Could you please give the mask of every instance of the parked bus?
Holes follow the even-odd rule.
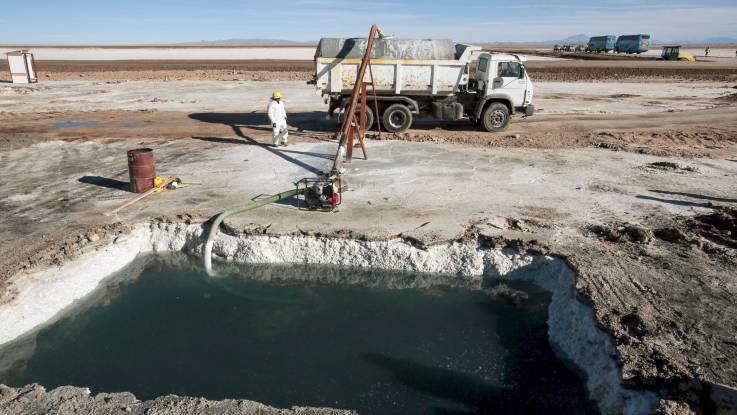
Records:
[[[639,54],[648,51],[650,46],[650,35],[646,34],[634,35],[620,36],[617,41],[615,47],[615,52],[620,53],[635,53]]]
[[[617,39],[617,37],[612,35],[603,36],[591,37],[589,41],[588,48],[588,52],[594,52],[598,53],[603,52],[610,52],[614,50]]]

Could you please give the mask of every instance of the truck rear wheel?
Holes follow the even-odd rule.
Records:
[[[366,108],[366,130],[371,130],[374,125],[375,118],[374,120],[373,110],[370,108]],[[345,114],[345,110],[341,112],[340,111],[338,119],[341,124],[344,120]],[[356,117],[357,121],[360,121],[360,109],[357,108],[356,113]]]
[[[413,116],[410,110],[405,104],[395,103],[390,106],[384,111],[382,119],[385,130],[389,132],[403,132],[407,130],[411,127],[413,120]]]
[[[505,104],[497,102],[489,104],[482,114],[480,125],[488,132],[496,132],[504,130],[507,126],[510,120],[510,114],[509,110]]]

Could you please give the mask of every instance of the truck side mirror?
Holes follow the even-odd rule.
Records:
[[[526,71],[524,66],[522,65],[520,65],[520,68],[519,79],[524,79]]]

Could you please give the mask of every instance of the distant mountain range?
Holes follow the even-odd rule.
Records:
[[[293,45],[316,44],[316,41],[307,41],[303,42],[299,41],[294,41],[279,39],[242,38],[231,38],[233,39],[215,40],[202,40],[198,42],[191,42],[183,43],[179,44],[188,46],[195,45],[209,46],[220,45]]]
[[[552,44],[572,44],[587,43],[591,37],[584,34],[576,34],[563,39],[555,40],[550,40],[541,42],[539,43]]]

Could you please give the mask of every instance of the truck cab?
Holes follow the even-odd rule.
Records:
[[[534,114],[534,107],[532,103],[534,88],[524,66],[525,58],[516,55],[481,53],[479,57],[474,77],[475,82],[476,104],[473,113],[468,115],[472,120],[488,131],[499,131],[505,128],[512,116],[517,115],[530,116]]]

